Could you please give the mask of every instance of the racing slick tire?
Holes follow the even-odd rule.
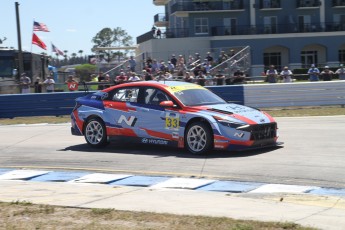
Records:
[[[212,132],[209,126],[204,122],[195,122],[191,124],[190,124],[187,129],[185,133],[185,146],[188,151],[194,154],[199,154],[197,155],[203,154],[209,151],[213,145]]]
[[[103,147],[108,144],[107,138],[106,129],[104,122],[99,118],[93,117],[95,118],[88,119],[85,126],[84,131],[84,136],[86,141],[90,146],[95,148],[99,148]]]

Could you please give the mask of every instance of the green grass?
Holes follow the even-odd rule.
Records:
[[[341,115],[345,115],[345,108],[340,106],[325,106],[323,107],[299,107],[271,108],[261,109],[267,112],[274,117],[287,117],[308,116],[328,116]],[[0,119],[0,125],[26,124],[47,123],[57,124],[58,123],[65,123],[70,122],[70,116],[62,116],[56,117],[52,116],[34,117],[19,117],[11,119]]]

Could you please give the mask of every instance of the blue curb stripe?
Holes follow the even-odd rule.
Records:
[[[330,195],[341,196],[345,196],[345,189],[329,188],[319,188],[321,189],[316,189],[309,192],[309,194],[322,195]]]
[[[134,186],[137,186],[148,187],[153,185],[164,181],[170,179],[170,177],[149,176],[148,176],[134,176],[127,178],[117,181],[108,184],[113,185]]]
[[[246,182],[226,181],[217,181],[207,185],[199,188],[196,190],[210,191],[225,192],[240,193],[244,193],[255,189],[263,185],[262,183],[252,183]]]
[[[90,173],[76,172],[49,172],[49,173],[39,176],[36,177],[31,179],[30,181],[49,182],[65,182],[76,179],[89,174]]]
[[[215,181],[197,188],[191,190],[197,190],[217,192],[242,193],[246,193],[259,188],[262,186],[271,185],[266,183],[247,182],[229,181]],[[128,186],[149,187],[173,178],[175,177],[155,176],[140,176],[134,175],[114,180],[103,183],[109,185]],[[86,172],[51,171],[41,175],[33,176],[29,178],[23,178],[22,181],[54,182],[66,182],[76,180],[92,173]],[[303,192],[306,194],[337,196],[345,197],[345,188],[316,188]],[[10,172],[17,169],[4,168],[0,168],[0,175]]]

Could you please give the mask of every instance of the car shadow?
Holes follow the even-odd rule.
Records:
[[[61,151],[89,152],[115,153],[122,154],[148,155],[159,157],[168,157],[193,158],[210,158],[208,159],[217,158],[234,158],[249,157],[263,154],[274,151],[278,149],[282,148],[282,146],[267,147],[267,148],[251,150],[241,151],[230,151],[214,150],[202,155],[196,155],[191,153],[186,150],[166,146],[150,145],[135,145],[127,143],[117,144],[119,143],[111,143],[103,148],[93,148],[86,144],[73,145],[60,150]]]

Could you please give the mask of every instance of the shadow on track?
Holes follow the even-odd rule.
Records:
[[[116,143],[111,143],[103,148],[97,149],[91,147],[85,143],[85,144],[74,145],[59,150],[62,151],[91,152],[96,152],[122,154],[145,155],[149,155],[159,157],[171,157],[171,156],[183,158],[206,158],[210,159],[215,158],[234,158],[249,157],[257,155],[263,154],[274,151],[281,148],[280,146],[270,147],[259,149],[243,151],[227,151],[215,150],[211,151],[207,154],[199,155],[192,154],[185,150],[166,146],[150,145],[134,145],[126,143],[120,144]]]

